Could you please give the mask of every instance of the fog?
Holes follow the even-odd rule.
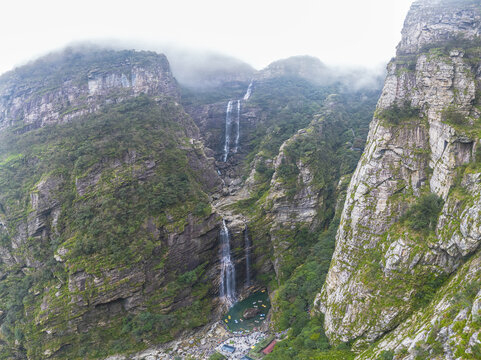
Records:
[[[317,58],[309,55],[295,56],[277,60],[258,70],[245,62],[228,55],[213,51],[170,44],[151,43],[143,41],[123,41],[111,40],[105,40],[74,42],[65,47],[51,51],[18,65],[19,75],[32,69],[30,65],[45,67],[47,66],[53,71],[58,68],[63,68],[63,63],[71,61],[73,53],[83,53],[87,58],[94,59],[98,50],[122,50],[153,51],[167,56],[173,75],[182,86],[195,89],[208,89],[231,83],[247,83],[271,77],[274,72],[278,76],[280,71],[286,76],[292,76],[301,77],[313,83],[323,86],[339,83],[346,91],[362,89],[379,89],[383,82],[385,74],[386,63],[381,63],[376,66],[368,67],[337,65],[339,66],[327,65]],[[11,78],[10,71],[0,76],[0,86]]]
[[[366,67],[344,65],[339,66],[327,65],[317,58],[309,55],[295,56],[277,60],[262,69],[257,70],[250,65],[234,57],[209,50],[204,50],[171,44],[150,43],[143,41],[121,41],[112,39],[83,42],[74,42],[65,47],[51,51],[21,65],[40,64],[49,63],[52,70],[61,66],[65,56],[71,57],[72,53],[81,52],[90,56],[95,56],[95,52],[102,49],[115,50],[139,50],[152,51],[166,55],[174,76],[181,85],[188,88],[207,89],[219,86],[226,83],[241,82],[247,83],[253,80],[260,80],[280,71],[287,76],[293,76],[302,77],[309,81],[322,86],[338,83],[346,90],[371,89],[379,89],[384,79],[386,63],[381,63],[376,66]]]
[[[0,59],[0,73],[48,52],[78,41],[100,41],[104,39],[114,39],[131,43],[172,44],[179,48],[225,54],[257,69],[263,68],[275,60],[305,54],[317,57],[330,66],[360,66],[372,68],[384,63],[394,55],[396,45],[399,41],[402,24],[412,0],[348,0],[330,1],[308,0],[287,1],[261,0],[245,0],[238,2],[219,0],[168,0],[162,1],[138,0],[134,2],[125,0],[85,0],[77,2],[58,0],[18,0],[1,2],[0,9],[2,13],[0,45],[2,52]],[[212,56],[208,62],[216,62]]]

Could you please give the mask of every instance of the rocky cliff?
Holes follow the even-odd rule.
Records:
[[[55,123],[67,122],[75,117],[88,114],[96,111],[105,104],[117,103],[127,98],[141,94],[179,99],[179,89],[172,75],[166,57],[155,53],[129,51],[83,50],[75,48],[66,50],[60,54],[53,54],[3,75],[0,87],[0,122],[2,128],[9,126],[20,126],[22,131]]]
[[[204,87],[178,87],[165,56],[149,52],[70,49],[16,69],[0,78],[0,348],[0,359],[23,358],[35,359],[102,358],[111,354],[123,354],[175,339],[186,330],[195,329],[214,320],[223,307],[219,305],[220,272],[219,230],[223,218],[229,228],[231,255],[235,270],[239,298],[262,285],[272,293],[274,326],[291,330],[292,344],[302,343],[304,337],[316,336],[324,341],[317,319],[310,322],[308,312],[323,283],[333,249],[335,231],[350,176],[362,152],[378,91],[348,89],[340,80],[318,81],[326,68],[316,59],[301,57],[281,61],[256,74],[244,71],[232,79],[224,76]],[[233,123],[239,120],[238,146],[223,160],[226,131],[226,111],[229,100],[240,105],[239,112],[231,114]],[[246,284],[246,253],[250,256],[251,287]],[[246,250],[245,234],[249,234],[250,249]],[[236,134],[231,123],[231,144]],[[245,97],[249,84],[252,77],[250,96]]]
[[[472,282],[476,289],[458,309],[451,312],[448,304],[456,303],[454,292],[456,282],[465,275],[470,279],[477,276],[473,269],[480,241],[479,195],[477,180],[479,173],[480,69],[479,34],[481,30],[481,6],[475,1],[421,1],[414,2],[406,19],[396,57],[390,62],[384,88],[370,130],[365,150],[350,184],[336,240],[336,248],[324,288],[318,299],[321,311],[325,313],[325,330],[332,343],[355,341],[355,348],[360,349],[393,330],[381,344],[382,351],[396,351],[395,359],[412,358],[422,353],[423,358],[470,358],[478,341],[476,335],[469,339],[478,327],[470,325],[476,314],[472,313],[474,296],[480,283]],[[453,322],[466,320],[460,335],[453,330]],[[423,308],[435,317],[423,317],[415,312]],[[460,353],[455,348],[462,342],[465,347]],[[361,358],[374,358],[373,353],[367,353]],[[421,339],[428,344],[417,344]]]
[[[169,339],[180,331],[206,323],[211,319],[213,300],[217,293],[219,216],[212,211],[209,195],[220,188],[221,182],[214,168],[214,159],[207,157],[196,126],[178,102],[180,91],[165,57],[154,53],[130,51],[69,51],[49,56],[0,77],[1,98],[0,163],[0,288],[1,358],[54,358],[95,357],[145,346],[149,342]]]

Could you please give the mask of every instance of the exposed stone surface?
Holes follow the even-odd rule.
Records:
[[[306,129],[302,129],[296,134],[281,145],[279,152],[273,163],[275,171],[272,178],[268,195],[265,202],[269,205],[269,211],[267,215],[269,217],[271,226],[270,230],[271,238],[274,254],[274,268],[278,277],[281,276],[280,269],[283,259],[283,252],[292,245],[285,240],[282,234],[276,234],[282,229],[291,229],[296,227],[296,225],[305,225],[309,227],[315,226],[315,218],[322,206],[323,199],[319,192],[312,187],[313,177],[308,167],[300,160],[295,164],[299,170],[297,181],[301,189],[292,196],[288,196],[288,193],[291,189],[279,179],[278,171],[285,158],[285,147],[294,142],[307,135]]]
[[[244,311],[243,316],[244,319],[250,319],[256,316],[260,311],[260,309],[256,308],[249,308]]]
[[[150,96],[179,98],[179,90],[170,70],[168,62],[164,55],[150,53],[150,62],[146,63],[137,62],[135,51],[124,51],[116,65],[106,72],[102,67],[101,61],[96,61],[95,56],[103,58],[104,54],[95,53],[90,57],[75,53],[71,54],[67,52],[58,56],[72,57],[75,61],[75,55],[91,67],[77,69],[76,73],[66,78],[52,76],[47,70],[41,81],[30,83],[31,79],[24,74],[24,68],[14,70],[3,75],[0,80],[0,129],[10,126],[20,126],[19,131],[23,132],[49,124],[67,122],[76,117],[98,111],[105,104],[116,103],[130,97],[145,94]],[[50,67],[55,68],[55,63]],[[34,63],[28,66],[38,65]]]
[[[466,174],[459,183],[459,176],[473,159],[479,139],[477,134],[468,130],[477,120],[480,111],[475,107],[479,80],[479,58],[468,58],[464,51],[481,31],[481,10],[476,2],[426,1],[414,2],[405,22],[397,57],[388,65],[388,73],[377,111],[371,124],[366,148],[350,183],[337,237],[336,248],[324,288],[317,300],[319,307],[325,314],[325,328],[328,336],[333,343],[358,339],[356,346],[361,346],[365,341],[372,342],[401,323],[413,310],[414,298],[418,289],[413,283],[423,284],[430,275],[436,277],[441,273],[450,274],[461,266],[469,255],[476,251],[481,243],[479,228],[481,221],[478,209],[479,190],[477,180],[480,173]],[[415,197],[430,191],[445,200],[433,238],[419,237],[406,228],[396,225]],[[397,122],[382,115],[395,104],[400,108],[419,109],[419,115],[412,115]],[[447,120],[447,109],[452,109],[469,124],[467,129]],[[465,37],[457,48],[446,50],[443,46],[455,37]],[[403,340],[412,350],[419,339],[410,337]],[[454,186],[467,193],[465,198],[453,190]],[[444,351],[445,358],[454,358],[447,346]],[[402,325],[396,329],[396,333],[405,335]],[[384,349],[392,349],[384,343]],[[427,50],[442,46],[438,50]]]
[[[137,231],[150,240],[147,250],[135,249],[137,255],[127,263],[120,261],[103,263],[98,254],[77,256],[72,254],[72,242],[66,235],[71,225],[65,223],[66,214],[65,193],[76,200],[69,204],[78,211],[85,199],[115,197],[115,190],[132,187],[157,179],[162,182],[163,154],[146,153],[138,140],[131,148],[114,156],[105,156],[85,167],[78,176],[58,171],[39,172],[34,183],[18,190],[18,199],[11,200],[13,192],[3,182],[0,197],[0,281],[9,276],[18,282],[17,275],[40,273],[45,269],[55,273],[52,279],[31,291],[29,309],[25,313],[25,321],[36,327],[37,355],[43,358],[55,358],[72,347],[82,334],[105,329],[122,316],[144,313],[155,295],[158,311],[165,314],[190,306],[196,301],[214,302],[218,295],[219,251],[219,215],[205,207],[199,214],[183,210],[150,215],[140,220]],[[62,68],[63,60],[42,59],[31,65],[33,70],[46,70],[41,82],[35,80],[28,66],[14,70],[0,78],[0,131],[22,134],[28,131],[45,131],[40,127],[51,126],[53,133],[64,123],[78,117],[80,121],[92,119],[83,115],[108,111],[108,107],[138,96],[149,98],[149,103],[164,112],[159,117],[158,127],[164,126],[170,150],[179,152],[195,179],[185,179],[204,190],[205,203],[209,201],[208,195],[220,187],[221,181],[214,168],[214,158],[199,140],[199,130],[179,104],[179,88],[171,73],[165,56],[153,53],[122,52],[98,51],[93,58],[81,53],[67,59],[68,68]],[[203,291],[195,294],[192,286],[172,290],[172,285],[182,274],[197,271],[202,267],[202,277],[194,280]],[[43,159],[28,155],[28,143],[23,154],[12,156],[19,161],[14,171],[39,164]],[[52,262],[38,261],[52,250]],[[52,69],[42,69],[42,60],[51,65]],[[60,154],[71,161],[72,155],[66,151]],[[202,314],[208,322],[214,314]],[[10,156],[8,148],[1,159]],[[134,242],[138,233],[130,235]],[[0,326],[6,316],[0,316]]]
[[[384,351],[391,350],[395,355],[394,359],[412,360],[420,357],[432,359],[475,359],[479,357],[480,334],[479,323],[479,306],[481,299],[481,292],[476,291],[481,280],[481,262],[479,251],[465,264],[461,267],[453,278],[440,290],[432,304],[425,309],[415,313],[391,332],[381,339],[374,349],[362,353],[355,359],[375,359]]]
[[[463,38],[472,39],[481,34],[481,16],[479,12],[479,4],[475,1],[433,0],[418,0],[413,3],[411,10],[405,21],[402,33],[402,39],[397,49],[399,55],[408,54],[416,54],[426,45],[431,46],[438,42],[453,38],[459,33]]]

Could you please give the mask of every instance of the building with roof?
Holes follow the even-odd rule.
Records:
[[[229,353],[234,353],[236,349],[235,347],[225,344],[222,346],[222,350]]]
[[[253,360],[253,359],[246,355],[242,357],[241,360]]]
[[[262,353],[266,355],[272,352],[277,342],[275,341],[277,340],[273,340],[269,345],[262,350]]]

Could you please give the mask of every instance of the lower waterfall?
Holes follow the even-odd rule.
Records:
[[[236,296],[235,291],[236,287],[235,280],[235,267],[231,257],[230,244],[230,238],[229,231],[226,225],[225,220],[223,220],[222,227],[220,232],[221,248],[221,264],[220,287],[220,295],[227,304],[232,305],[236,302]]]

